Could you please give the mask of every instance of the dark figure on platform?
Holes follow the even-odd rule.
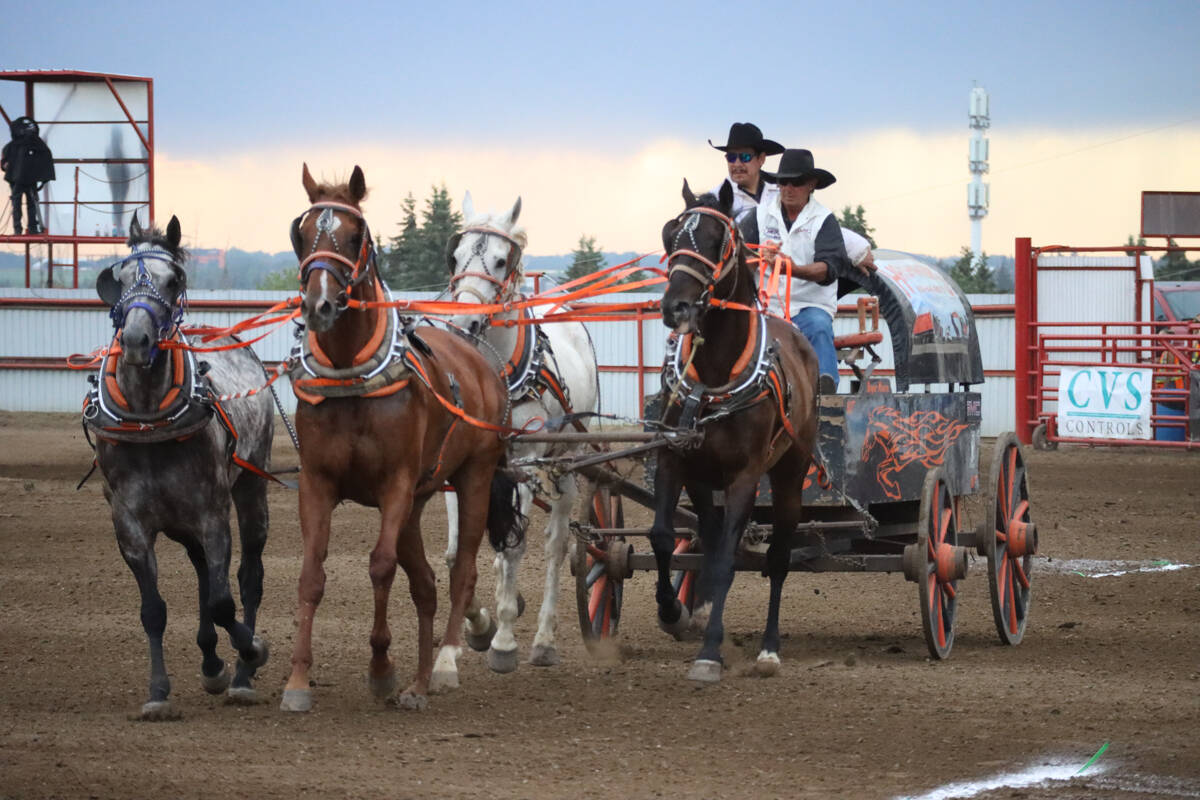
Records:
[[[32,118],[21,116],[10,122],[11,141],[5,145],[0,156],[0,168],[11,188],[11,194],[14,234],[23,234],[21,205],[24,198],[28,216],[28,233],[33,234],[44,233],[44,228],[41,222],[37,200],[37,192],[49,181],[54,180],[55,174],[52,153],[40,137],[37,123]]]

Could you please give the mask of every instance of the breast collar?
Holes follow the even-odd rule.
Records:
[[[557,365],[549,339],[540,326],[532,324],[515,325],[518,337],[514,350],[502,371],[507,385],[511,402],[516,403],[528,399],[539,399],[549,390],[567,414],[572,411],[566,386],[557,373]],[[528,309],[521,309],[519,319],[526,320],[532,316]],[[548,362],[553,363],[554,367],[549,366]]]
[[[412,356],[405,321],[393,306],[378,316],[375,330],[371,338],[356,357],[352,367],[336,368],[320,347],[315,334],[298,327],[296,340],[289,357],[289,376],[298,399],[315,405],[330,397],[380,397],[395,393],[407,386],[412,370],[408,361]],[[391,303],[391,292],[379,281],[378,287]]]
[[[691,334],[683,335],[672,334],[668,339],[662,375],[663,387],[671,387],[672,404],[682,406],[682,411],[678,425],[685,428],[693,428],[733,414],[759,402],[773,393],[789,394],[786,381],[781,379],[779,364],[775,349],[768,341],[766,324],[762,314],[752,313],[751,330],[744,349],[731,370],[730,380],[718,387],[709,387],[699,382],[699,375],[690,360],[693,343]],[[782,396],[777,399],[783,407],[789,406],[788,397]]]
[[[93,386],[85,398],[82,414],[85,427],[95,432],[99,439],[112,442],[149,443],[183,439],[207,425],[213,410],[213,395],[209,381],[202,374],[191,351],[183,348],[171,348],[166,356],[170,361],[172,372],[171,385],[157,409],[150,413],[133,412],[118,385],[116,375],[117,363],[122,350],[118,331],[101,363],[97,374],[88,377]],[[187,338],[177,328],[169,340],[187,344]]]

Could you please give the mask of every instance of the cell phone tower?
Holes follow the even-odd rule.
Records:
[[[969,101],[969,124],[972,134],[969,144],[969,168],[973,178],[968,187],[968,212],[971,223],[971,249],[977,262],[982,256],[982,220],[988,214],[989,200],[989,184],[982,182],[982,176],[989,171],[988,159],[989,141],[982,133],[990,127],[989,100],[987,91],[982,87],[975,86],[970,90]]]

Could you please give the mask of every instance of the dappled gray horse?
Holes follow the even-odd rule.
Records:
[[[267,538],[268,514],[265,472],[273,431],[273,412],[266,392],[218,402],[219,395],[243,392],[264,384],[264,368],[247,348],[208,353],[198,363],[179,328],[185,305],[186,276],[179,221],[173,216],[164,234],[153,227],[143,230],[135,217],[130,226],[130,255],[100,273],[96,291],[110,307],[116,333],[84,406],[84,425],[96,438],[96,461],[103,476],[119,549],[137,580],[141,595],[141,620],[149,641],[151,668],[148,700],[142,708],[143,719],[171,717],[170,684],[162,655],[167,608],[158,590],[154,545],[159,531],[183,545],[196,571],[199,585],[199,644],[203,687],[212,694],[228,691],[232,699],[246,703],[256,700],[251,680],[268,655],[266,644],[253,633],[263,582],[262,552]],[[245,621],[237,621],[229,584],[231,497],[237,512],[243,559],[238,574]],[[227,629],[239,657],[232,685],[227,664],[218,656],[215,624]]]

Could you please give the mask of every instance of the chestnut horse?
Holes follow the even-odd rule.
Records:
[[[455,334],[429,327],[413,328],[393,310],[366,305],[390,297],[376,270],[374,243],[359,206],[367,191],[362,169],[355,167],[348,184],[317,184],[304,165],[301,179],[312,207],[293,222],[292,239],[300,263],[301,311],[307,331],[298,344],[291,376],[299,401],[296,417],[301,462],[299,508],[304,554],[298,589],[297,633],[281,709],[307,712],[311,707],[312,624],[325,584],[324,568],[332,511],[344,499],[381,509],[381,526],[368,568],[376,602],[370,640],[369,686],[376,697],[384,700],[396,690],[395,668],[388,652],[392,636],[387,623],[388,599],[397,565],[405,570],[418,616],[417,670],[414,679],[398,698],[402,708],[425,708],[433,663],[433,622],[437,604],[435,577],[425,555],[419,520],[426,502],[447,483],[457,492],[461,555],[450,572],[451,609],[442,647],[460,649],[464,613],[474,597],[477,553],[486,523],[493,547],[515,546],[525,527],[516,510],[516,481],[500,470],[507,449],[502,433],[508,422],[508,392],[497,372],[471,344]]]
[[[670,273],[662,301],[663,322],[675,332],[664,371],[665,421],[669,426],[697,426],[704,434],[701,444],[690,450],[664,449],[659,453],[655,478],[656,509],[650,538],[658,569],[656,595],[660,627],[678,636],[690,621],[672,586],[670,562],[675,542],[673,515],[683,487],[697,510],[705,562],[699,590],[712,605],[701,648],[687,677],[702,682],[720,681],[723,606],[733,579],[737,545],[751,514],[761,476],[769,474],[774,501],[773,531],[766,559],[766,573],[770,579],[769,609],[756,668],[761,675],[773,675],[779,667],[779,603],[790,560],[792,534],[801,517],[803,483],[816,446],[817,359],[809,343],[790,322],[757,311],[755,274],[747,265],[740,233],[732,218],[732,190],[727,181],[716,198],[709,193],[697,199],[684,181],[685,210],[662,228]],[[723,511],[714,505],[714,489],[724,492]],[[713,300],[741,306],[721,308]]]

